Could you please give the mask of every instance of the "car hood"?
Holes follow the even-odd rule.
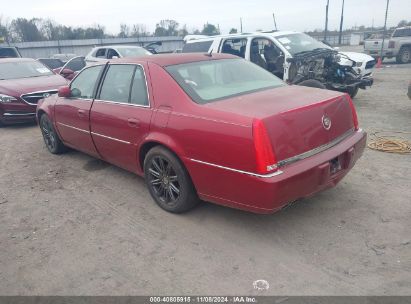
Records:
[[[58,75],[51,75],[45,76],[26,78],[5,80],[0,80],[0,93],[15,96],[20,96],[20,95],[32,92],[57,89],[61,86],[67,85],[68,83],[64,78]]]
[[[374,60],[374,58],[368,55],[363,53],[353,52],[339,52],[339,53],[347,56],[352,60],[356,62],[366,62],[372,60]],[[344,57],[340,59],[346,59]]]

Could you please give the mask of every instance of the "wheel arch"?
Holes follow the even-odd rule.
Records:
[[[147,154],[149,150],[156,146],[162,146],[167,149],[175,155],[181,162],[185,167],[184,163],[183,158],[185,154],[183,149],[174,139],[167,135],[159,132],[155,132],[146,137],[144,141],[140,146],[138,153],[138,163],[140,167],[141,172],[144,172],[144,161]],[[189,174],[187,167],[186,169]]]

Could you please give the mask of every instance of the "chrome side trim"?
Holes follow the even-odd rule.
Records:
[[[69,125],[59,122],[56,124],[58,124],[65,127],[73,129],[79,131],[89,134],[90,134],[90,131],[79,128]]]
[[[115,138],[100,134],[95,132],[91,132],[92,135],[100,136],[101,137],[115,141],[120,142],[126,144],[131,144],[131,142],[126,141]]]
[[[35,113],[7,113],[7,112],[2,115],[4,116],[9,116],[7,117],[18,116],[34,116],[37,114]]]
[[[21,95],[20,96],[21,99],[26,103],[30,105],[38,105],[36,104],[27,102],[24,98],[23,96],[34,94],[39,94],[50,93],[50,95],[53,95],[58,93],[58,89],[49,89],[51,90],[37,91],[33,92],[25,93]],[[44,99],[43,95],[39,96],[33,96],[36,97],[43,97]]]
[[[239,173],[253,176],[263,178],[268,178],[282,174],[283,172],[279,170],[272,173],[263,175],[246,171],[240,170],[235,169],[219,165],[202,161],[194,159],[190,159],[191,161],[207,165],[235,172]]]
[[[278,167],[280,167],[291,164],[300,160],[302,160],[309,157],[322,152],[338,144],[350,136],[355,133],[354,129],[351,129],[346,132],[340,136],[328,143],[308,151],[303,153],[286,159],[278,162]],[[356,132],[358,132],[362,131],[361,129]]]
[[[131,106],[143,108],[150,108],[150,105],[143,105],[127,103],[111,101],[104,100],[98,99],[93,100],[99,103],[115,104],[127,106]]]

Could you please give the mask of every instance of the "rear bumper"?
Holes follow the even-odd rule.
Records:
[[[275,173],[264,177],[250,174],[244,172],[228,170],[223,167],[198,162],[194,160],[185,160],[186,164],[201,199],[220,204],[257,213],[272,213],[283,208],[290,203],[298,199],[310,196],[325,189],[335,186],[350,170],[361,156],[366,145],[366,133],[360,130],[354,133],[341,142],[326,150],[304,159],[282,167]],[[330,161],[338,157],[342,168],[335,174],[330,174]]]

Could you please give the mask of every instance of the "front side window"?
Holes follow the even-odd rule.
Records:
[[[100,58],[106,58],[106,50],[105,48],[100,48],[102,49],[98,49],[96,52],[95,57]]]
[[[2,63],[0,62],[0,80],[27,78],[43,76],[48,76],[53,75],[53,72],[43,64],[37,61],[24,61],[6,62]]]
[[[86,69],[81,72],[72,82],[70,86],[71,90],[71,96],[76,98],[91,99],[94,97],[94,92],[96,85],[96,83],[102,70],[104,66],[100,65],[98,66],[94,66]]]
[[[262,90],[283,86],[284,84],[281,80],[267,71],[248,61],[241,59],[221,59],[219,60],[213,60],[196,62],[169,66],[166,69],[188,95],[197,103],[203,104],[235,96],[242,95]]]
[[[238,39],[239,38],[234,38],[232,39],[226,39],[223,44],[221,49],[222,53],[226,53],[238,56],[244,58],[245,58],[245,53],[247,41],[248,40],[244,38]]]

